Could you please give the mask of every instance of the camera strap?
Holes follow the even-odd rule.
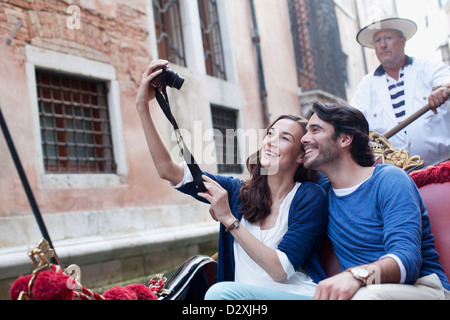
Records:
[[[194,180],[194,183],[200,192],[205,192],[207,191],[203,183],[202,175],[203,173],[199,167],[190,151],[187,147],[180,133],[178,125],[171,111],[167,94],[166,89],[165,76],[162,79],[162,84],[161,88],[162,94],[159,92],[158,88],[154,88],[156,98],[163,112],[172,125],[177,136],[177,143],[180,149],[182,155],[185,160]]]

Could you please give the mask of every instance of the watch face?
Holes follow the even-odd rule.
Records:
[[[362,268],[355,268],[353,269],[352,270],[352,271],[355,276],[365,278],[369,276],[369,272],[366,269]]]

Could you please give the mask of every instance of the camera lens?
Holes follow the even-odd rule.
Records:
[[[184,82],[184,78],[182,77],[177,73],[167,68],[166,71],[166,82],[167,86],[175,88],[179,90],[180,90]]]
[[[177,73],[171,70],[166,66],[162,66],[154,70],[163,69],[163,74],[159,75],[153,79],[150,83],[152,86],[157,88],[161,86],[162,85],[162,81],[164,78],[165,82],[165,85],[180,90],[183,84],[185,79],[182,77]]]

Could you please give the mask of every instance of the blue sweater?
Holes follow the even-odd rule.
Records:
[[[412,179],[402,170],[392,165],[384,164],[375,167],[373,175],[356,190],[348,195],[340,197],[335,194],[328,179],[321,180],[321,184],[328,194],[329,204],[329,214],[328,235],[333,244],[333,248],[338,257],[342,270],[356,265],[365,264],[375,261],[387,254],[394,254],[401,260],[406,270],[406,283],[413,284],[419,278],[433,273],[437,274],[445,288],[450,290],[450,286],[439,260],[439,255],[435,249],[434,240],[427,211],[417,188]]]
[[[298,189],[292,201],[289,212],[288,230],[277,248],[285,253],[296,271],[300,266],[305,270],[316,283],[325,278],[326,275],[320,263],[320,246],[322,238],[326,230],[327,208],[326,196],[324,191],[316,184],[309,182],[304,182]],[[222,224],[220,227],[218,251],[218,281],[234,281],[234,276],[235,266],[233,245],[234,239],[232,235],[226,232]],[[241,180],[218,175],[212,175],[204,173],[219,183],[228,192],[229,203],[232,213],[239,221],[242,217],[241,210],[242,206],[239,191],[243,184]],[[206,202],[204,199],[197,196],[197,189],[193,183],[188,183],[177,190],[190,195],[201,201]]]

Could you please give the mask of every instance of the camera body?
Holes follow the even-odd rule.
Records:
[[[154,70],[163,69],[163,73],[155,78],[150,82],[151,85],[155,87],[159,87],[163,85],[163,80],[165,80],[166,87],[167,86],[180,90],[183,84],[185,79],[182,77],[177,73],[171,70],[166,66],[162,66]]]

